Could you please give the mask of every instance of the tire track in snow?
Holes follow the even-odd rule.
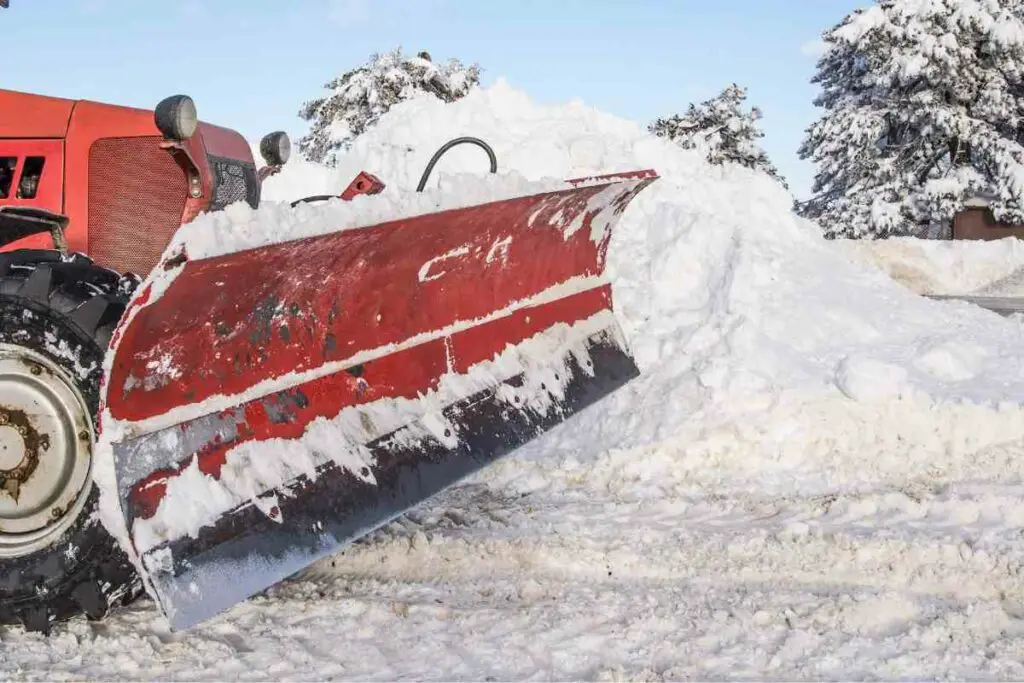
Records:
[[[773,581],[793,585],[843,585],[898,590],[963,599],[993,599],[1001,597],[1024,603],[1024,549],[1019,542],[1024,531],[1024,488],[975,486],[923,498],[898,491],[807,499],[767,499],[755,501],[534,501],[532,495],[506,510],[504,520],[495,522],[494,500],[486,493],[478,507],[488,511],[482,515],[467,506],[452,514],[447,507],[434,508],[427,516],[393,525],[373,538],[307,570],[301,577],[384,577],[403,582],[480,581],[501,577],[528,576],[538,581],[594,582],[612,585],[693,581],[717,584]]]
[[[853,677],[1024,677],[1024,551],[1019,540],[1024,527],[1024,487],[1011,483],[944,484],[932,481],[848,494],[815,497],[598,495],[591,487],[521,494],[482,485],[461,487],[385,528],[339,555],[190,631],[172,634],[151,604],[143,602],[98,624],[77,619],[48,639],[13,628],[0,632],[5,655],[0,670],[4,676],[41,680],[72,678],[193,680],[330,678],[370,680],[419,679],[622,679]]]

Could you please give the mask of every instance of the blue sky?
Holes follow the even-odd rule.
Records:
[[[500,76],[544,103],[580,98],[592,106],[642,122],[683,110],[689,102],[707,99],[733,80],[750,88],[748,102],[763,109],[764,147],[799,197],[808,194],[814,168],[796,157],[805,129],[820,113],[813,105],[814,44],[822,32],[871,0],[178,0],[10,0],[11,8],[0,11],[0,30],[7,52],[1,87],[149,107],[168,94],[186,92],[196,100],[202,119],[235,128],[252,139],[279,128],[299,137],[306,129],[296,113],[303,101],[317,95],[326,81],[366,60],[370,54],[399,45],[411,53],[425,48],[437,59],[453,57],[482,65],[485,85]]]

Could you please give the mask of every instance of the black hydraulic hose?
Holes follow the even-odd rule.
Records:
[[[301,203],[319,201],[326,201],[338,198],[338,195],[318,195],[314,196],[311,196],[292,201],[290,205],[293,208]]]
[[[490,163],[490,173],[497,173],[497,162],[495,154],[492,148],[485,142],[477,137],[466,136],[451,140],[443,145],[431,158],[422,175],[416,190],[418,192],[422,192],[429,177],[435,165],[442,155],[454,146],[465,143],[475,144],[483,149],[487,153]]]
[[[416,192],[422,192],[432,170],[443,154],[456,145],[467,143],[476,145],[482,148],[488,154],[490,165],[490,173],[494,175],[497,171],[497,163],[496,156],[492,148],[480,138],[465,136],[451,140],[443,145],[431,158],[421,177]],[[302,203],[320,201],[326,201],[337,198],[337,195],[317,195],[294,200],[289,205],[294,208]]]

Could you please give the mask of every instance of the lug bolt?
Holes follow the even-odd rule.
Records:
[[[31,374],[39,376],[42,372],[42,368],[40,366],[36,365],[32,365],[31,364],[30,369]]]
[[[80,431],[78,435],[79,439],[83,440],[84,441],[89,439],[89,435],[87,431],[83,430],[81,431]]]
[[[9,420],[8,416],[4,413],[0,413],[0,425],[7,424]]]

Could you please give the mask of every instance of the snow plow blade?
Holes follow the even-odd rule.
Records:
[[[174,276],[151,275],[134,298],[112,342],[101,427],[108,435],[126,541],[149,591],[174,628],[188,628],[298,572],[534,438],[629,381],[639,373],[612,312],[611,288],[602,275],[611,230],[632,198],[658,177],[651,171],[569,181],[564,189],[407,218],[195,260],[166,258],[162,267]]]

